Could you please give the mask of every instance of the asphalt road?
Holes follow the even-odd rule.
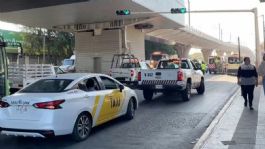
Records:
[[[7,136],[0,136],[0,149],[71,149],[191,149],[196,141],[202,134],[210,123],[233,93],[237,87],[235,77],[227,76],[208,75],[206,78],[206,91],[204,95],[197,95],[195,89],[193,92],[192,99],[188,102],[183,102],[180,97],[176,94],[165,96],[161,94],[157,94],[154,100],[149,102],[144,101],[141,91],[137,91],[140,101],[139,108],[134,119],[130,121],[127,121],[121,118],[117,119],[95,128],[88,139],[79,143],[72,141],[70,136],[65,136],[48,139],[15,137]]]

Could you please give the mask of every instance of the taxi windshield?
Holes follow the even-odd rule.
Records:
[[[63,90],[74,80],[66,79],[43,79],[36,82],[21,90],[20,92],[25,93],[57,93],[65,91]]]

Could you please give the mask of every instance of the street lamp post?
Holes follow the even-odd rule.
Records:
[[[259,34],[258,19],[257,8],[255,8],[251,11],[254,13],[255,29],[255,34],[256,48],[256,66],[258,66],[260,62],[261,58],[260,55],[261,57],[260,50],[260,41]]]
[[[239,61],[241,61],[241,48],[240,45],[241,47],[240,42],[240,37],[238,35],[238,47],[239,57]]]
[[[263,21],[263,25],[262,29],[263,33],[263,49],[264,51],[262,52],[265,52],[265,26],[264,13],[262,16]]]
[[[191,26],[191,22],[190,11],[190,0],[188,0],[188,16],[189,24],[189,28]]]
[[[46,60],[45,55],[45,47],[46,41],[45,37],[46,38],[44,33],[43,40],[43,59],[42,63],[45,64],[45,58]]]

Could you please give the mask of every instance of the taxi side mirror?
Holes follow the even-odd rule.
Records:
[[[120,92],[122,92],[124,90],[124,86],[123,85],[119,85]]]

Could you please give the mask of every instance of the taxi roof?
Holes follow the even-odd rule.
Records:
[[[88,77],[103,76],[107,76],[103,74],[89,73],[67,73],[65,74],[60,74],[48,77],[46,78],[49,79],[70,79],[74,80],[79,79],[84,77]]]

